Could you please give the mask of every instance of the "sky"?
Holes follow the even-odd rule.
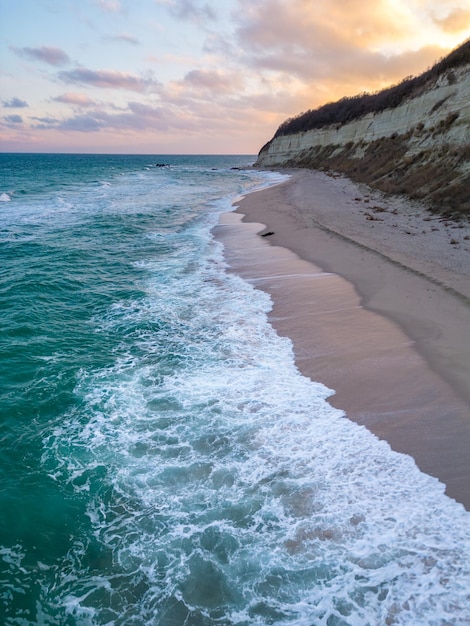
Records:
[[[377,90],[423,71],[470,36],[470,0],[0,0],[0,151],[163,154],[256,154],[284,119],[342,97]]]

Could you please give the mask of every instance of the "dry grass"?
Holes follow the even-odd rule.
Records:
[[[381,138],[370,143],[361,159],[355,156],[359,146],[350,142],[339,153],[337,144],[307,150],[299,157],[287,163],[288,166],[303,167],[340,172],[345,174],[355,181],[365,183],[386,193],[403,194],[426,203],[432,211],[453,220],[470,219],[470,143],[457,148],[447,145],[442,145],[435,149],[423,150],[414,155],[407,155],[409,133]],[[440,125],[448,127],[458,117],[453,113],[441,121]],[[375,213],[381,210],[374,208]]]

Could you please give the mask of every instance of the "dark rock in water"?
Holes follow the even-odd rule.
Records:
[[[262,237],[266,237],[269,236],[274,235],[274,232],[273,231],[269,231],[263,234],[261,234]]]

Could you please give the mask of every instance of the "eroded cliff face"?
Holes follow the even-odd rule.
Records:
[[[440,76],[420,94],[395,108],[376,113],[369,113],[358,119],[343,125],[335,125],[300,133],[276,137],[261,150],[255,165],[259,167],[300,167],[335,170],[346,174],[356,181],[364,182],[385,192],[406,194],[413,198],[422,200],[433,209],[456,218],[470,217],[470,64]]]

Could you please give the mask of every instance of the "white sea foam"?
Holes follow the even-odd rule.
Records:
[[[112,549],[122,567],[143,570],[150,586],[140,605],[140,624],[147,607],[157,604],[164,613],[167,606],[162,598],[182,598],[183,605],[210,614],[211,600],[191,582],[194,576],[207,574],[218,588],[235,590],[224,623],[266,624],[264,611],[278,612],[280,622],[299,624],[427,624],[463,623],[470,618],[470,518],[463,508],[445,496],[443,484],[419,471],[411,458],[391,451],[390,447],[325,402],[331,391],[302,377],[295,368],[290,342],[277,336],[266,320],[269,298],[234,276],[226,276],[215,262],[195,276],[178,282],[178,287],[149,286],[149,298],[130,307],[114,308],[105,325],[125,323],[141,344],[146,358],[124,356],[112,369],[83,377],[79,387],[92,417],[84,428],[76,424],[75,446],[84,456],[64,459],[76,489],[91,488],[96,467],[113,467],[111,479],[118,500],[108,509],[99,499],[88,511],[102,543]],[[160,323],[158,330],[144,328],[152,320]],[[157,361],[163,357],[169,361],[162,370]],[[181,358],[177,368],[170,362]]]
[[[7,193],[1,193],[0,196],[0,202],[7,202],[11,201],[11,198],[9,194]]]
[[[76,566],[87,553],[87,545],[74,544],[57,590],[74,619],[93,622],[98,604],[113,607],[99,623],[220,624],[362,625],[393,624],[415,626],[470,623],[470,517],[463,507],[445,496],[443,484],[419,471],[412,458],[393,452],[388,445],[348,419],[326,401],[333,391],[300,375],[295,366],[290,340],[278,336],[266,320],[272,304],[268,295],[226,271],[222,249],[208,234],[219,212],[227,207],[227,199],[205,204],[215,212],[203,213],[181,233],[179,224],[166,242],[175,247],[160,256],[133,261],[145,274],[145,297],[115,303],[93,319],[98,331],[122,336],[113,364],[99,370],[82,369],[75,392],[82,401],[56,427],[46,441],[44,462],[76,492],[89,494],[87,513],[100,549],[100,577]],[[156,224],[155,241],[166,232]]]

